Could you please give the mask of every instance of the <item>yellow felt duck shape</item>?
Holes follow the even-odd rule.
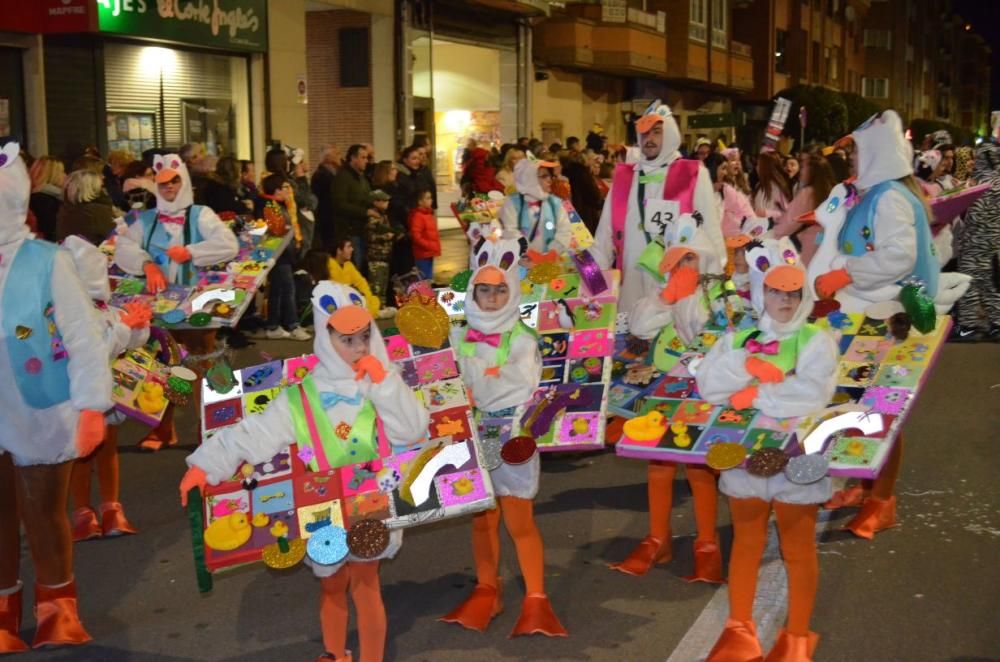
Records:
[[[234,512],[212,522],[204,532],[204,541],[207,547],[216,551],[228,551],[236,549],[245,544],[251,538],[252,528],[245,512]]]
[[[142,412],[149,414],[155,414],[162,410],[166,403],[163,386],[156,382],[144,382],[140,391],[136,397],[136,401],[139,408]]]
[[[626,422],[623,427],[624,433],[629,438],[638,442],[649,441],[656,441],[663,437],[666,431],[666,423],[662,414],[658,411],[651,411],[648,414],[634,418]]]

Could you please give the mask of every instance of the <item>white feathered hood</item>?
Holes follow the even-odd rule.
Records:
[[[158,187],[155,193],[157,202],[157,211],[169,214],[177,214],[193,205],[193,190],[190,175],[186,165],[178,154],[154,155],[153,166],[154,174],[157,175],[165,169],[176,171],[181,179],[182,185],[177,195],[173,201],[167,201],[159,194]]]
[[[648,107],[636,122],[638,145],[640,149],[638,162],[641,169],[647,172],[664,167],[675,159],[680,157],[679,149],[681,142],[681,138],[679,128],[669,106],[657,99]],[[659,155],[652,159],[647,159],[641,151],[643,140],[643,135],[659,122],[663,123],[663,142]]]
[[[24,238],[30,234],[30,230],[26,224],[31,190],[30,178],[24,163],[20,156],[20,145],[14,141],[10,141],[5,144],[0,144],[0,244],[5,244]]]
[[[516,190],[529,200],[536,201],[544,200],[549,197],[550,193],[544,192],[538,179],[538,170],[542,167],[553,167],[557,165],[552,162],[537,160],[529,151],[527,156],[516,163],[513,171]]]
[[[340,357],[332,346],[330,338],[331,329],[328,325],[330,317],[337,311],[349,306],[359,306],[367,315],[367,309],[364,297],[351,287],[331,281],[320,281],[313,290],[312,295],[315,334],[314,341],[314,352],[320,360],[314,374],[337,392],[343,394],[354,392],[360,382],[354,381],[355,369]],[[389,358],[380,332],[375,322],[370,322],[369,326],[371,334],[369,350],[383,365],[387,370],[391,367]]]
[[[465,316],[470,327],[483,333],[503,333],[512,329],[519,319],[521,296],[519,273],[519,259],[526,249],[526,244],[523,239],[504,238],[493,240],[480,240],[471,255],[470,266],[474,272],[469,281],[465,303]],[[500,310],[489,312],[483,311],[475,301],[474,293],[477,280],[489,275],[502,277],[510,293],[510,297],[506,305]]]
[[[865,190],[883,182],[897,179],[912,174],[913,152],[912,145],[905,138],[902,123],[898,114],[892,110],[886,110],[880,114],[874,115],[851,134],[858,151],[858,170],[855,184],[859,190]]]
[[[748,262],[751,298],[751,302],[759,317],[758,327],[764,332],[780,336],[786,336],[795,332],[805,324],[813,308],[814,301],[810,288],[806,286],[806,271],[793,244],[787,236],[780,239],[766,238],[761,241],[756,241],[747,246],[746,258]],[[764,293],[765,281],[770,285],[783,289],[793,289],[789,284],[795,282],[802,293],[802,298],[794,316],[789,322],[781,323],[774,320],[766,313],[764,305]],[[774,278],[779,278],[778,283],[772,282]]]
[[[697,212],[693,214],[681,214],[678,219],[667,224],[664,230],[663,238],[665,251],[660,267],[662,275],[667,276],[688,251],[692,252],[698,257],[699,265],[699,271],[702,275],[709,274],[717,274],[722,271],[720,262],[708,235],[702,228],[702,218]]]
[[[71,235],[62,241],[62,246],[70,251],[77,273],[91,299],[106,303],[112,298],[108,276],[108,259],[96,246],[78,235]]]

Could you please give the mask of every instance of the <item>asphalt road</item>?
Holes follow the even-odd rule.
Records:
[[[948,346],[906,430],[906,452],[898,489],[900,526],[867,543],[835,530],[850,514],[837,512],[821,536],[821,586],[812,625],[822,636],[816,661],[1000,661],[1000,487],[997,437],[1000,430],[1000,345]],[[675,483],[674,560],[639,579],[607,570],[606,562],[620,559],[646,531],[644,464],[605,453],[545,458],[536,512],[546,546],[546,589],[571,636],[567,639],[506,638],[516,618],[523,590],[509,539],[501,539],[507,606],[485,635],[435,621],[464,597],[473,584],[469,520],[451,521],[408,532],[401,554],[381,570],[389,623],[386,660],[436,661],[545,660],[699,660],[692,634],[708,620],[724,618],[724,593],[713,601],[717,587],[681,581],[690,570],[693,513],[685,480]],[[143,429],[129,422],[121,433],[123,504],[140,531],[137,536],[79,544],[75,552],[83,618],[96,642],[84,647],[36,654],[38,660],[311,660],[322,651],[317,620],[318,584],[305,566],[279,575],[260,566],[217,576],[213,593],[200,595],[196,587],[186,520],[178,503],[176,487],[196,438],[195,413],[180,414],[181,447],[150,455],[134,450]],[[308,343],[260,342],[237,355],[236,367],[260,362],[260,351],[280,357],[311,350]],[[718,523],[727,558],[731,533],[724,502]],[[26,559],[22,577],[30,587],[33,572]],[[25,629],[34,627],[28,612]]]

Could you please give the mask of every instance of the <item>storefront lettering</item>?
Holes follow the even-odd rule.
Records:
[[[147,9],[147,5],[146,0],[97,0],[98,3],[112,12],[112,17],[117,17],[123,12],[134,13],[145,13]]]
[[[228,26],[229,37],[236,37],[240,30],[258,31],[259,20],[252,10],[244,11],[241,7],[228,11],[219,8],[218,0],[212,0],[211,4],[203,0],[182,3],[181,0],[157,0],[159,17],[166,19],[171,18],[182,21],[196,21],[210,26],[213,36],[218,36],[220,28]],[[123,0],[114,0],[118,2]]]

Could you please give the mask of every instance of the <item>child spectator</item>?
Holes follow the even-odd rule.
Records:
[[[433,280],[433,262],[434,258],[441,255],[441,248],[437,222],[432,206],[433,198],[430,190],[425,189],[417,192],[416,197],[417,206],[410,211],[409,224],[413,247],[413,253],[417,268],[425,280]]]
[[[296,217],[290,204],[294,205],[292,186],[283,174],[270,174],[261,182],[261,191],[256,202],[256,215],[269,220],[274,214],[284,217],[286,227],[295,234],[292,241],[277,260],[270,274],[268,298],[268,311],[265,336],[269,339],[291,339],[304,342],[310,338],[309,333],[299,325],[295,302],[295,286],[293,273],[296,262],[296,253],[301,246]]]
[[[373,207],[379,214],[379,218],[370,218],[366,230],[366,240],[368,247],[368,257],[369,281],[375,297],[379,299],[383,308],[382,316],[387,316],[389,311],[386,307],[386,299],[390,273],[390,264],[393,248],[393,240],[396,234],[393,229],[388,213],[391,197],[388,193],[381,190],[375,190],[370,195]]]

